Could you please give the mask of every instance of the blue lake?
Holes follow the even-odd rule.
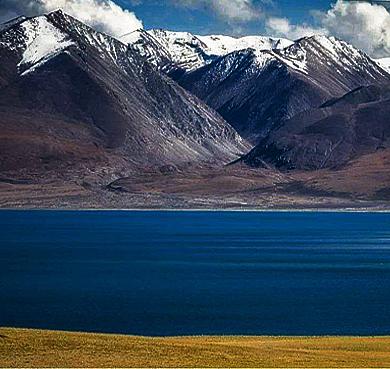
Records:
[[[390,214],[382,213],[184,212],[64,212],[0,211],[0,326],[4,326],[165,336],[210,334],[233,335],[390,335]]]

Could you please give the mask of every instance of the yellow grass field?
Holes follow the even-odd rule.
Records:
[[[390,367],[390,337],[374,337],[370,338],[348,337],[194,337],[157,338],[46,331],[21,329],[0,328],[0,367],[7,367],[174,367],[296,367]]]

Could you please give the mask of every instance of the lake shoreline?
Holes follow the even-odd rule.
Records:
[[[297,339],[301,338],[310,339],[316,339],[337,338],[341,339],[346,338],[359,338],[364,339],[377,338],[390,339],[390,334],[380,334],[376,335],[370,334],[366,335],[358,334],[307,334],[308,335],[300,334],[244,334],[211,334],[207,333],[203,334],[162,335],[154,335],[111,332],[74,330],[62,329],[56,329],[33,327],[28,328],[15,326],[0,326],[0,338],[6,338],[2,332],[5,331],[26,332],[24,333],[33,332],[61,334],[77,334],[91,336],[121,337],[145,339],[157,339],[162,340],[167,339],[203,339],[207,338],[211,339],[244,338],[250,339],[255,338],[264,339],[271,338],[276,339],[280,338],[285,339]]]
[[[35,209],[50,210],[77,210],[81,209],[114,210],[185,210],[190,211],[197,210],[222,211],[226,210],[245,211],[358,211],[372,211],[381,210],[390,211],[390,202],[388,198],[371,195],[348,194],[341,192],[332,193],[311,191],[285,190],[279,189],[279,193],[273,186],[263,189],[246,189],[230,188],[220,192],[217,188],[205,188],[201,191],[174,191],[176,187],[168,191],[158,186],[147,191],[141,188],[119,190],[115,189],[108,189],[106,185],[85,188],[76,184],[65,184],[57,183],[41,185],[35,184],[27,185],[0,183],[0,192],[2,196],[0,200],[0,209],[20,209],[31,210]],[[258,180],[252,179],[252,185]]]
[[[36,207],[32,208],[26,207],[14,207],[0,208],[0,211],[10,212],[13,211],[29,211],[38,212],[42,211],[53,212],[130,212],[224,212],[263,213],[335,213],[390,213],[390,206],[387,208],[379,208],[375,207],[369,208],[330,208],[325,207],[323,208],[297,208],[293,207],[289,208],[233,208],[235,207],[229,208],[180,208],[60,208],[44,208]]]

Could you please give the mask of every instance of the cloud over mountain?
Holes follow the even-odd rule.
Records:
[[[260,6],[255,4],[252,0],[172,0],[176,5],[181,6],[197,8],[203,7],[207,9],[210,9],[219,16],[228,21],[240,22],[244,22],[252,20],[260,17],[262,13]]]
[[[266,30],[270,35],[295,39],[316,34],[328,35],[337,37],[352,44],[366,52],[372,57],[379,58],[390,56],[390,14],[387,8],[382,5],[365,2],[350,2],[339,0],[326,12],[312,11],[316,25],[313,26],[305,24],[293,24],[286,18],[269,17],[266,21]]]
[[[138,28],[142,28],[142,22],[136,18],[135,14],[122,8],[110,0],[1,0],[0,5],[0,22],[6,21],[13,17],[21,15],[32,16],[56,10],[60,8],[66,13],[75,17],[99,31],[104,32],[113,36],[119,37]]]
[[[384,6],[367,2],[349,2],[338,0],[326,14],[317,13],[317,18],[320,18],[321,24],[328,30],[329,34],[340,38],[355,45],[371,55],[378,58],[390,55],[390,13]]]
[[[325,29],[319,28],[314,28],[306,24],[295,25],[290,22],[289,19],[285,18],[269,17],[266,22],[266,28],[268,33],[273,36],[281,37],[285,37],[292,40],[298,39],[302,37],[315,35],[316,34],[320,34],[327,35],[329,30]]]

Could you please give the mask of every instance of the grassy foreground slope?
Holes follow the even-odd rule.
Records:
[[[151,338],[116,335],[107,335],[16,329],[0,328],[0,367],[153,367],[299,367],[390,367],[390,337],[361,338],[357,337],[208,337]]]

